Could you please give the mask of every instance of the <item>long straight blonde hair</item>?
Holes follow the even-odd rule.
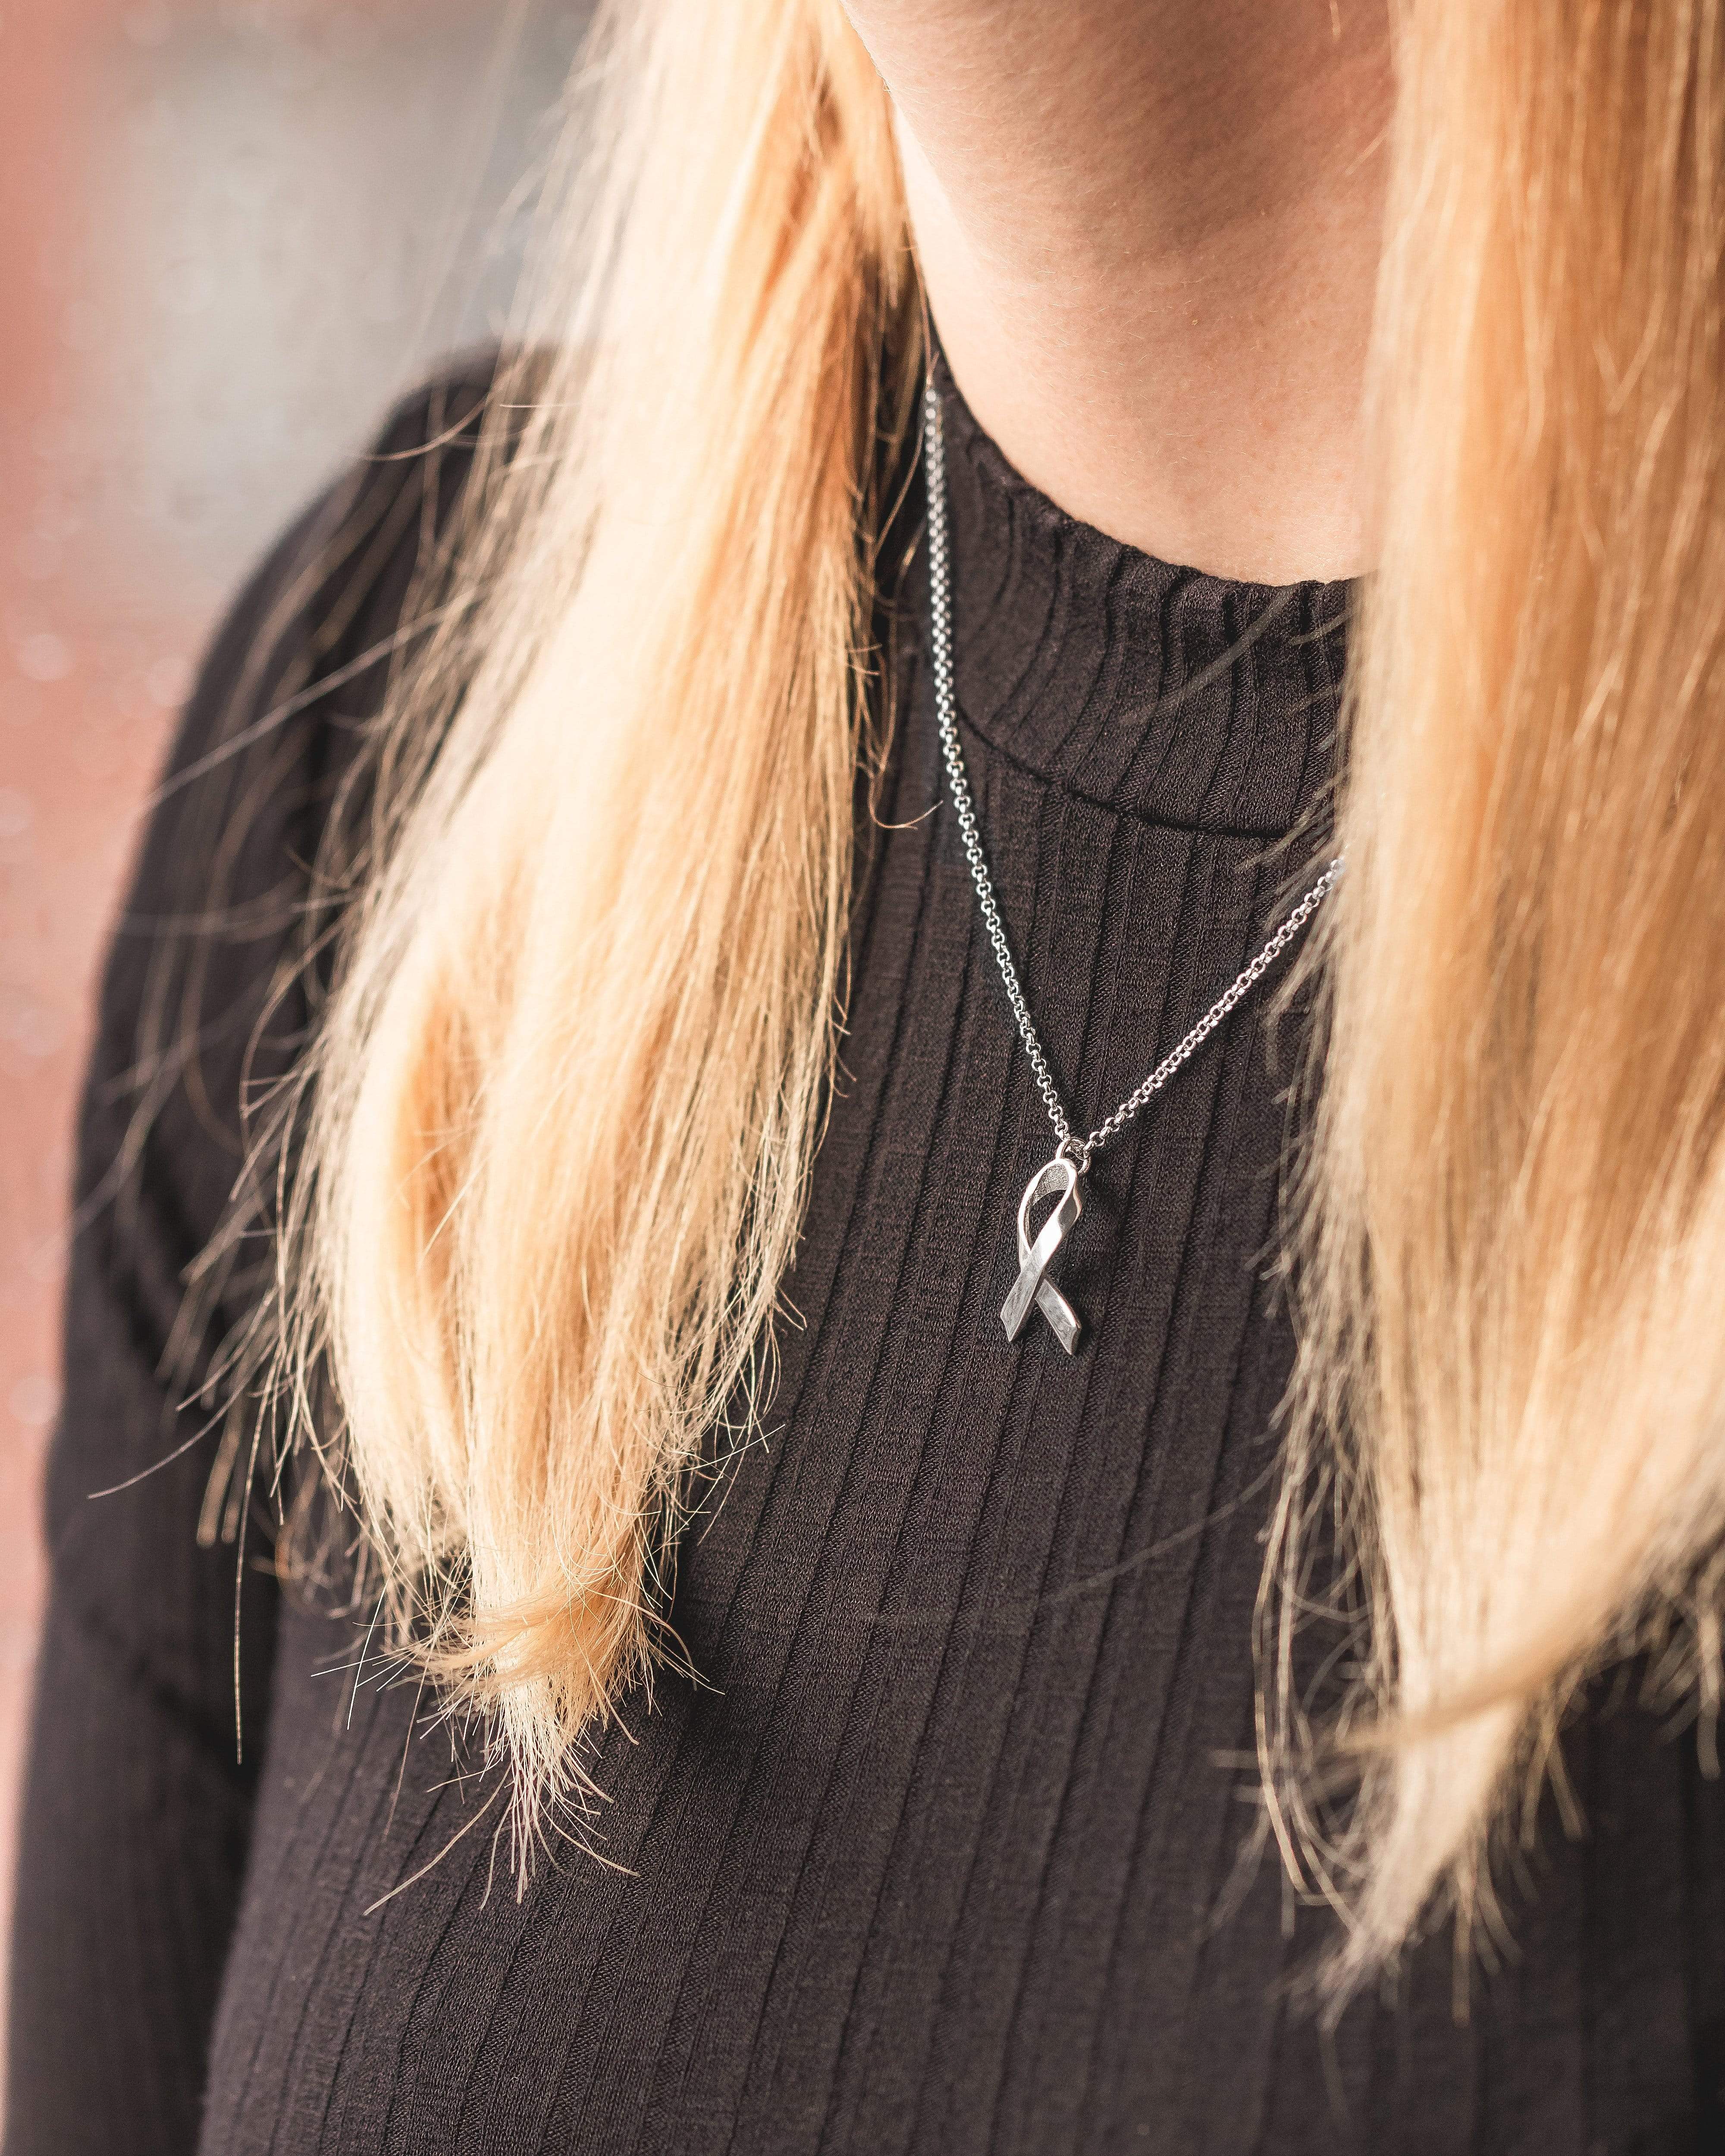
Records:
[[[581,1789],[587,1735],[661,1656],[662,1580],[695,1465],[713,1429],[747,1424],[771,1379],[773,1317],[798,1233],[842,1006],[857,772],[869,757],[879,477],[912,424],[922,357],[919,300],[886,94],[835,0],[614,0],[597,28],[560,192],[561,264],[540,285],[548,346],[501,382],[439,628],[385,715],[373,850],[313,1056],[280,1240],[283,1396],[359,1514],[393,1635],[485,1716],[511,1777],[522,1846]],[[1725,1515],[1725,792],[1722,0],[1408,0],[1395,22],[1399,90],[1372,401],[1381,488],[1382,558],[1361,595],[1338,817],[1350,865],[1315,946],[1323,1060],[1286,1219],[1301,1347],[1260,1625],[1265,1786],[1290,1866],[1348,1913],[1338,1984],[1392,1956],[1434,1906],[1489,1909],[1489,1839],[1543,1782],[1564,1702],[1589,1670],[1650,1635],[1710,1701],[1717,1664],[1712,1557]],[[1312,1729],[1292,1680],[1294,1613],[1319,1507],[1341,1523],[1367,1636],[1339,1724]],[[1341,1830],[1310,1793],[1345,1753],[1361,1782]]]

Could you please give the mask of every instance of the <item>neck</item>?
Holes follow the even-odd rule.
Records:
[[[1380,234],[1391,83],[1385,0],[850,0],[851,14],[893,94],[913,228],[931,309],[955,377],[978,419],[1025,477],[1080,519],[1148,552],[1222,575],[1272,583],[1352,575],[1363,567],[1363,476],[1359,415]]]

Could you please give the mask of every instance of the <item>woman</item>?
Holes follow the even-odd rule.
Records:
[[[1214,5],[668,0],[603,28],[564,224],[580,274],[545,285],[549,336],[404,408],[368,463],[282,542],[219,638],[189,713],[110,972],[91,1089],[15,1979],[10,2156],[117,2151],[1685,2150],[1725,2131],[1725,1815],[1716,1768],[1725,1279],[1725,798],[1724,18],[1711,0]]]

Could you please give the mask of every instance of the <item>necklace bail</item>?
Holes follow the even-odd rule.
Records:
[[[1055,1158],[1068,1161],[1080,1177],[1087,1173],[1091,1158],[1091,1148],[1086,1142],[1069,1132],[1057,1145]]]

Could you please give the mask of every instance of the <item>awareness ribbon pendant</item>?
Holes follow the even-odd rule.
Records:
[[[1017,1214],[1017,1240],[1021,1270],[1000,1312],[1008,1341],[1016,1340],[1028,1320],[1033,1305],[1040,1309],[1066,1353],[1076,1354],[1082,1326],[1077,1316],[1047,1275],[1049,1267],[1082,1213],[1079,1166],[1061,1152],[1033,1177],[1022,1196]],[[1058,1194],[1059,1202],[1032,1242],[1029,1231],[1029,1210],[1039,1200]]]

